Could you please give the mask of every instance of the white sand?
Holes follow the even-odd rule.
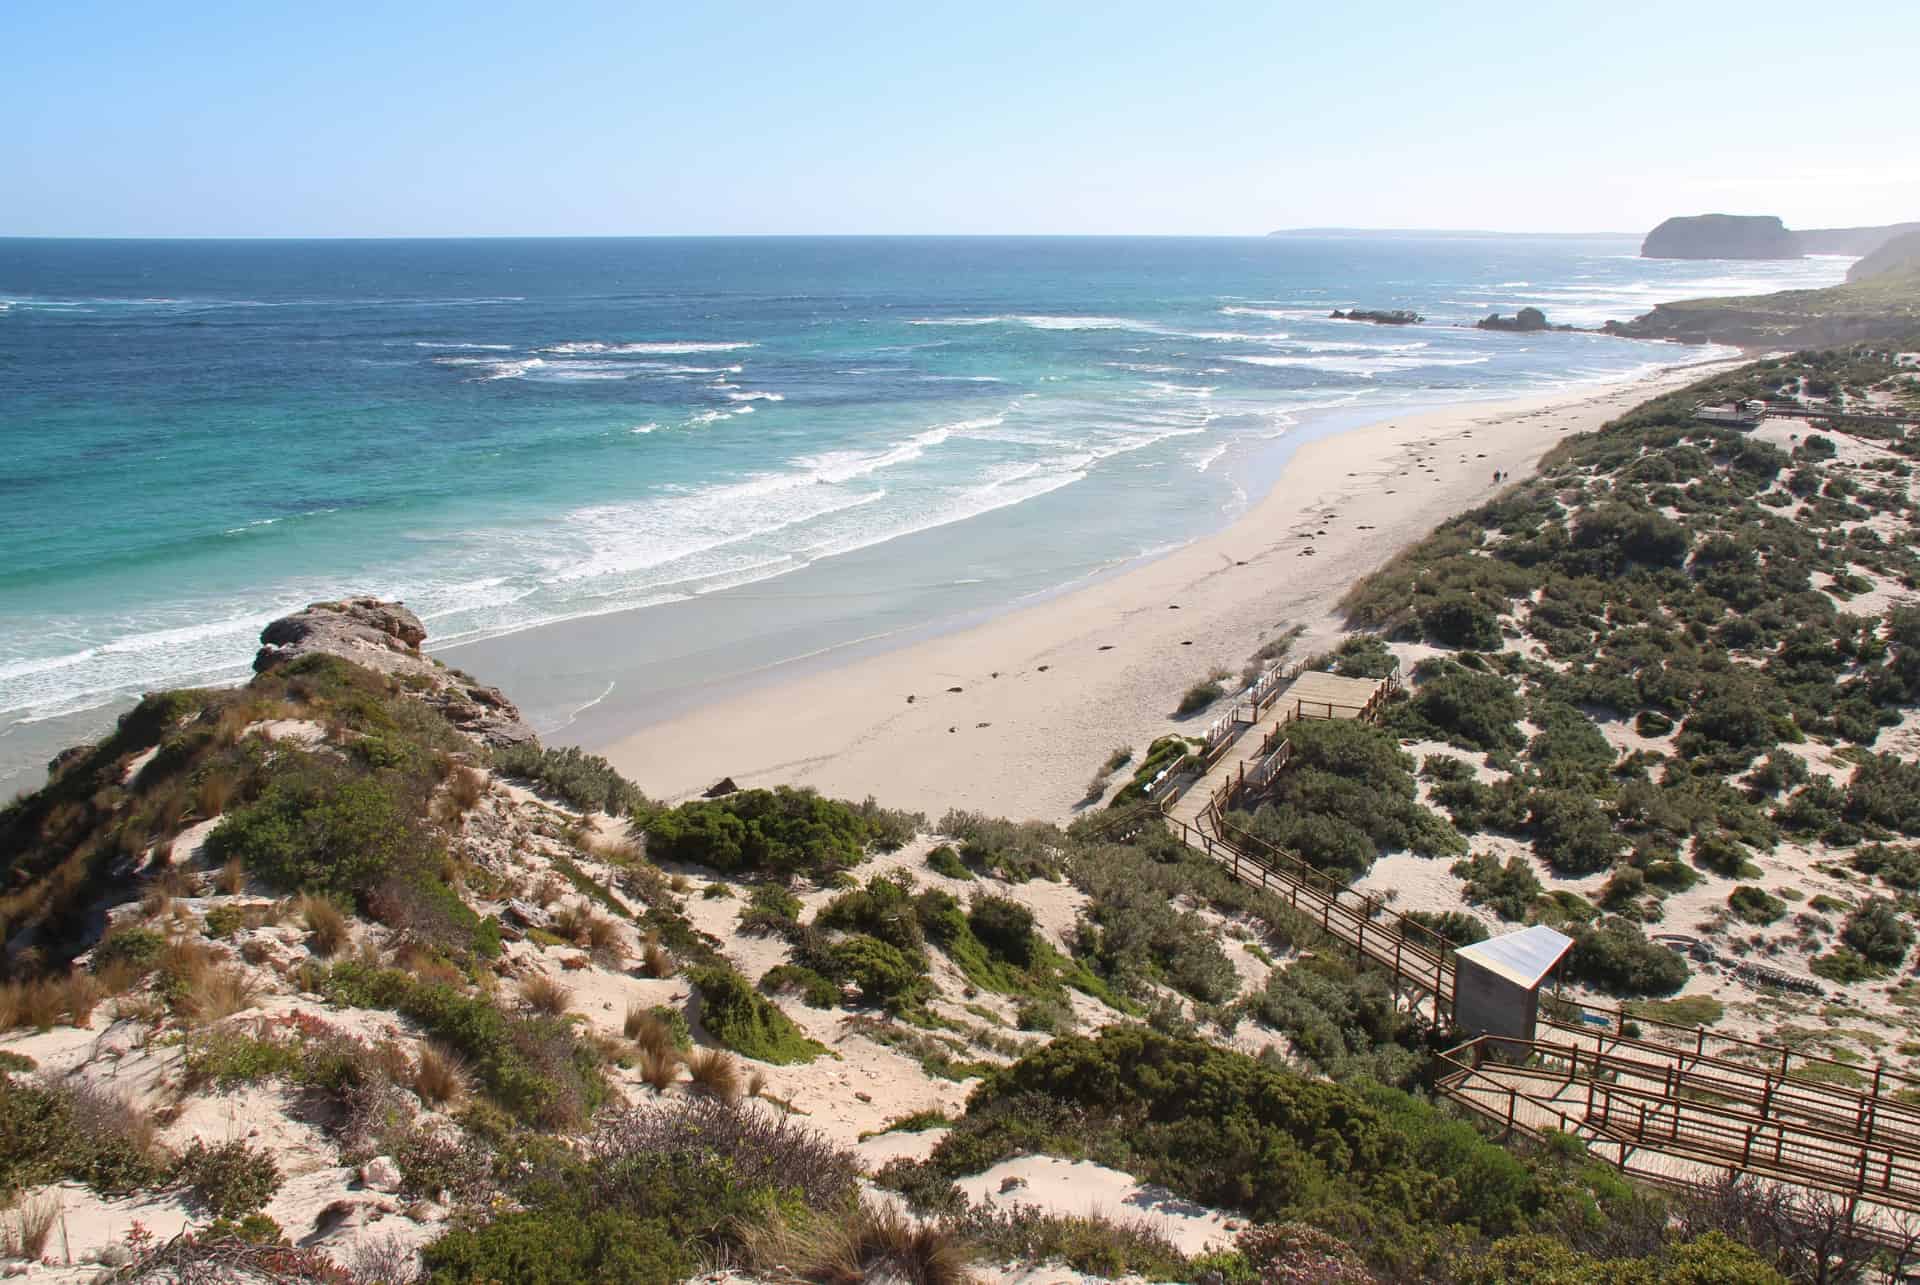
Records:
[[[939,815],[952,806],[1012,817],[1068,818],[1109,750],[1125,744],[1138,753],[1158,734],[1204,728],[1208,714],[1176,724],[1169,715],[1180,693],[1216,665],[1238,672],[1252,651],[1293,623],[1308,627],[1300,652],[1322,645],[1337,631],[1336,605],[1349,586],[1448,517],[1492,496],[1494,471],[1523,476],[1566,433],[1592,429],[1656,393],[1703,376],[1699,364],[1601,391],[1467,406],[1390,420],[1301,447],[1271,494],[1229,529],[1106,580],[968,629],[724,700],[636,731],[605,750],[615,764],[654,796],[678,801],[729,775],[744,786],[788,782]]]

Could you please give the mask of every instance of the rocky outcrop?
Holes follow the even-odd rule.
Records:
[[[1332,319],[1370,322],[1385,325],[1400,325],[1417,324],[1424,321],[1423,317],[1409,310],[1368,310],[1356,309],[1344,312],[1336,309],[1330,315]]]
[[[1704,215],[1668,218],[1644,238],[1640,257],[1671,259],[1780,259],[1800,257],[1803,252],[1797,239],[1777,216]]]
[[[1575,328],[1570,325],[1551,325],[1542,310],[1531,307],[1521,308],[1514,317],[1505,317],[1494,314],[1476,322],[1475,327],[1482,330],[1529,333],[1553,330],[1570,331]]]
[[[308,655],[328,654],[397,678],[419,699],[436,709],[457,729],[483,743],[495,747],[533,742],[538,739],[515,705],[498,688],[487,686],[420,653],[427,631],[418,617],[401,603],[363,598],[312,604],[303,610],[271,622],[261,633],[261,646],[252,667],[261,674]]]

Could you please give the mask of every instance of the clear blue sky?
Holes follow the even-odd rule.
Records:
[[[1669,213],[1768,212],[1801,227],[1920,219],[1916,111],[1920,7],[1908,0],[1776,3],[1282,4],[1114,0],[1110,4],[544,3],[180,3],[0,0],[0,235],[368,235],[766,233],[1249,233],[1300,225],[1642,231]]]

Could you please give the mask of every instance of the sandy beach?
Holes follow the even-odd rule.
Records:
[[[1292,626],[1305,627],[1294,658],[1319,648],[1341,628],[1336,605],[1349,586],[1447,518],[1495,494],[1494,474],[1519,479],[1564,435],[1592,429],[1652,395],[1705,376],[1709,365],[1673,366],[1631,384],[1396,417],[1301,446],[1270,493],[1231,526],[1136,568],[972,627],[711,702],[594,747],[656,798],[681,800],[728,776],[744,787],[785,782],[939,815],[956,807],[1016,818],[1068,819],[1109,751],[1125,745],[1137,755],[1159,734],[1203,729],[1213,712],[1178,721],[1171,713],[1183,690],[1217,666],[1238,674],[1255,648]]]

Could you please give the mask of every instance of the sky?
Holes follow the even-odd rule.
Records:
[[[0,236],[367,236],[753,234],[1248,234],[1304,226],[1642,232],[1672,213],[1771,213],[1800,228],[1920,220],[1914,50],[1920,47],[1920,6],[1905,0],[1856,0],[1829,6],[1681,1],[1506,5],[1221,3],[918,3],[396,2],[314,5],[0,0]]]

